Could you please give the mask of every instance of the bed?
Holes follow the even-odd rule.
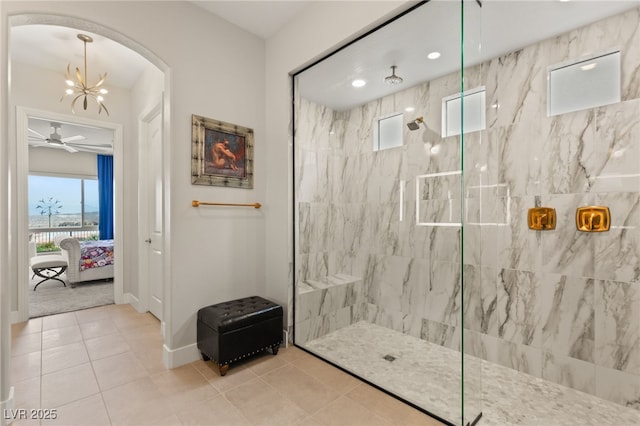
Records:
[[[67,279],[73,288],[76,283],[98,280],[113,279],[114,275],[113,254],[113,240],[81,241],[71,237],[65,237],[56,241],[62,250],[62,254],[68,262],[68,267],[66,272]]]

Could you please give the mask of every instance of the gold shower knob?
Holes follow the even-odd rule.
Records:
[[[528,223],[529,229],[536,230],[551,230],[555,229],[556,225],[556,213],[554,208],[546,207],[536,207],[528,210]]]
[[[586,232],[602,232],[610,230],[610,212],[607,206],[587,206],[585,207],[581,207],[576,210],[576,226],[579,231]]]

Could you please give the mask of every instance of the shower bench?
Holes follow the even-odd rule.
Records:
[[[226,374],[230,363],[235,362],[270,348],[273,355],[277,354],[283,335],[283,307],[259,296],[252,296],[212,305],[199,309],[197,317],[197,346],[205,361],[214,360],[218,365],[221,376]]]

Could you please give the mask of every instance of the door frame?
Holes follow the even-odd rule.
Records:
[[[116,304],[123,303],[123,283],[124,275],[123,266],[124,252],[123,237],[124,211],[123,206],[124,196],[123,161],[123,128],[121,124],[107,122],[20,106],[16,106],[17,158],[16,170],[17,200],[17,230],[18,302],[18,321],[25,321],[29,319],[28,304],[29,279],[28,228],[28,186],[29,164],[28,131],[28,117],[36,117],[51,121],[71,122],[84,125],[104,128],[113,131],[114,185],[114,221],[116,225],[114,231],[114,246],[118,249],[114,250],[114,300]]]
[[[162,134],[161,146],[165,146],[165,135],[163,111],[163,100],[161,99],[152,104],[153,106],[141,114],[138,120],[138,189],[138,245],[138,311],[143,312],[149,311],[150,285],[147,273],[149,266],[148,245],[144,240],[149,237],[147,228],[139,225],[147,222],[149,214],[149,200],[148,163],[144,154],[148,151],[149,123],[160,114]],[[163,281],[162,292],[163,312],[166,296],[166,278],[163,271]],[[165,229],[165,204],[163,200],[163,241]],[[164,312],[161,321],[161,328],[164,336]],[[162,178],[163,186],[166,184],[163,167],[163,174]],[[166,257],[163,250],[163,259]]]

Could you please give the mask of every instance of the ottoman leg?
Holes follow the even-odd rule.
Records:
[[[279,349],[279,345],[275,345],[271,347],[272,353],[274,356],[277,355]]]
[[[224,364],[226,365],[219,365],[219,369],[220,373],[221,376],[225,376],[229,368],[229,364]]]
[[[201,352],[201,355],[203,359],[205,362],[210,360],[210,357],[209,357],[205,354]]]

